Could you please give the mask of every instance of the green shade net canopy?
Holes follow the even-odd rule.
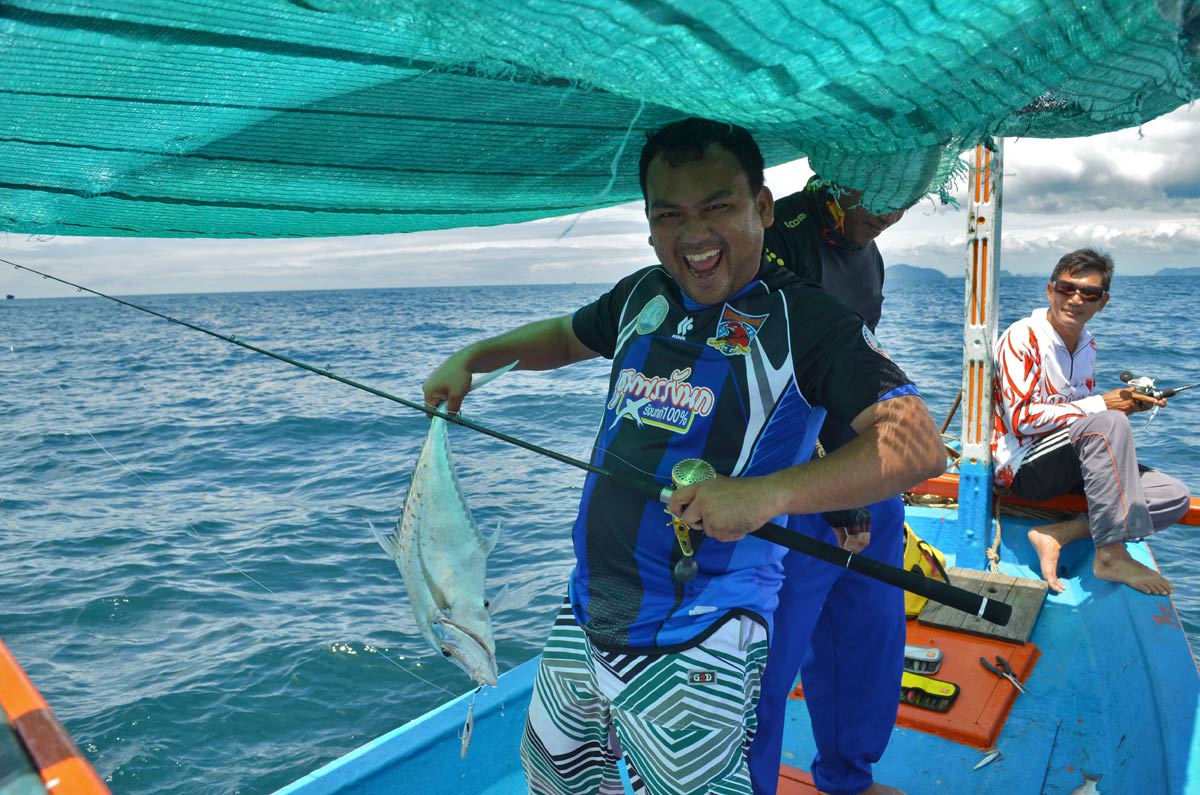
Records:
[[[166,237],[278,237],[352,235],[506,223],[584,211],[640,198],[636,158],[646,131],[691,114],[737,123],[756,133],[769,165],[805,157],[823,178],[864,191],[863,204],[878,211],[907,206],[928,193],[945,193],[964,149],[1000,136],[1081,137],[1142,124],[1200,96],[1200,1],[878,0],[862,3],[766,0],[200,0],[2,1],[0,19],[0,230],[30,234]]]

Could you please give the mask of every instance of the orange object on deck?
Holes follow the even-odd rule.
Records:
[[[903,703],[899,706],[897,725],[981,749],[992,748],[1019,693],[1008,680],[990,672],[980,662],[981,656],[993,664],[997,655],[1006,658],[1018,679],[1024,684],[1041,654],[1036,645],[1001,641],[923,625],[911,620],[907,628],[907,644],[940,649],[943,660],[938,671],[924,675],[959,685],[960,691],[949,711],[940,713]],[[798,685],[791,697],[803,698],[802,686]]]
[[[56,795],[109,795],[109,790],[82,755],[76,745],[4,643],[0,640],[0,705],[33,764],[37,769],[47,791]]]
[[[1046,501],[1038,502],[1028,501],[1014,495],[1008,495],[995,497],[1003,504],[1035,507],[1074,512],[1085,512],[1088,504],[1082,495],[1067,494]],[[944,472],[941,476],[925,481],[910,489],[909,493],[926,494],[957,499],[959,484],[959,476]],[[1189,510],[1177,523],[1192,526],[1200,526],[1200,498],[1192,497]]]
[[[809,773],[797,769],[786,765],[781,765],[777,795],[820,795]]]

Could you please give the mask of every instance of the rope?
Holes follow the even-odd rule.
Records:
[[[992,545],[985,552],[988,562],[989,571],[994,574],[1000,574],[1000,556],[999,551],[1002,538],[1002,532],[1000,518],[1000,501],[993,497],[994,513],[994,521],[996,529],[995,536]]]

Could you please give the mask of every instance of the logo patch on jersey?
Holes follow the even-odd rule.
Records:
[[[644,305],[636,320],[636,330],[638,334],[644,335],[655,331],[663,322],[669,310],[668,300],[663,295],[657,295]]]
[[[883,348],[882,344],[871,330],[864,324],[862,328],[862,332],[864,340],[869,347],[878,354],[891,361],[890,357]]]
[[[750,346],[761,326],[765,322],[767,315],[752,316],[741,313],[725,304],[715,336],[707,340],[707,345],[727,356],[744,355],[750,354]]]
[[[717,679],[717,671],[692,671],[688,673],[688,685],[695,685],[715,684]]]
[[[694,321],[690,316],[686,316],[676,325],[676,330],[672,337],[676,339],[685,340],[688,333],[690,333],[694,326]]]
[[[619,373],[613,393],[607,405],[608,409],[616,412],[608,428],[612,428],[623,419],[633,420],[639,428],[649,425],[680,433],[687,433],[696,415],[709,416],[715,405],[715,396],[710,388],[693,386],[687,380],[693,372],[689,367],[672,372],[671,377],[648,376],[634,369],[625,369]]]
[[[800,213],[795,217],[788,221],[784,221],[784,226],[788,228],[794,228],[798,226],[806,220],[807,216],[805,213]]]

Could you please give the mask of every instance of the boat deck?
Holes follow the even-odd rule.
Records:
[[[1094,578],[1091,572],[1092,553],[1085,543],[1064,549],[1067,591],[1048,595],[1030,640],[1042,652],[1026,683],[1029,692],[1017,696],[994,745],[1003,754],[976,770],[986,751],[910,728],[897,727],[885,756],[876,767],[878,780],[924,795],[983,793],[1069,795],[1093,780],[1098,792],[1185,795],[1200,791],[1200,733],[1197,722],[1200,676],[1170,599],[1150,596]],[[379,739],[280,791],[280,795],[417,791],[425,793],[507,795],[527,792],[516,751],[536,664],[536,659],[503,676],[500,688],[481,691],[476,707],[474,739],[464,758],[458,738],[471,700],[469,694]],[[1035,520],[1005,517],[1001,555],[1002,572],[1012,576],[1037,577],[1037,559],[1025,536]],[[907,518],[918,534],[942,550],[955,565],[958,527],[952,510],[910,507]],[[803,699],[789,699],[783,764],[805,770],[815,750]],[[1145,543],[1130,546],[1136,559],[1154,565]],[[801,793],[806,789],[792,783],[780,792]],[[987,677],[959,683],[964,688],[975,687]]]

